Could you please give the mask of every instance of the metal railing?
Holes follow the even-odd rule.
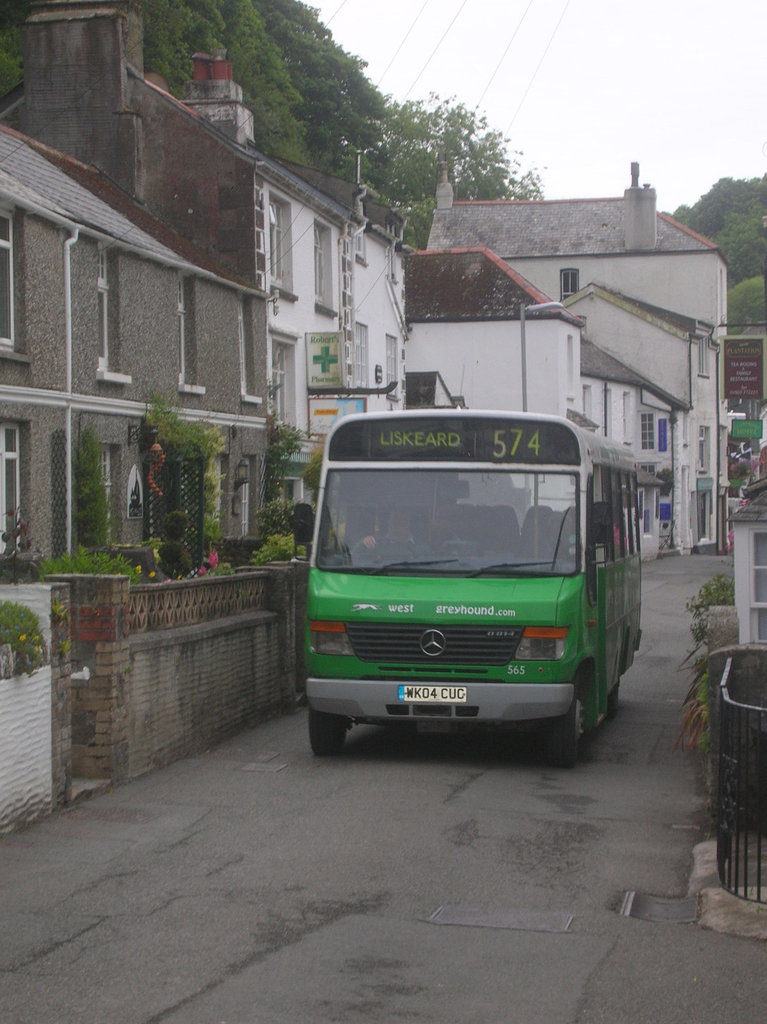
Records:
[[[720,728],[717,857],[719,879],[722,886],[735,895],[749,901],[767,904],[767,749],[767,708],[743,704],[733,699],[729,691],[732,659],[728,657],[719,687]]]

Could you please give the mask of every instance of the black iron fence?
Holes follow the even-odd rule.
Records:
[[[732,659],[727,658],[719,689],[720,723],[719,771],[719,818],[717,844],[718,873],[721,885],[735,895],[754,902],[767,903],[767,708],[741,703],[733,699],[730,692]]]

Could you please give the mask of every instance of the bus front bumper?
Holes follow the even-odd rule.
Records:
[[[571,683],[530,684],[524,683],[482,683],[450,684],[429,682],[406,684],[399,680],[364,680],[308,677],[306,684],[306,694],[310,707],[317,711],[344,716],[360,722],[399,722],[418,719],[447,719],[468,725],[472,723],[514,723],[557,717],[566,714],[573,700],[574,688]],[[402,695],[403,689],[412,691]]]

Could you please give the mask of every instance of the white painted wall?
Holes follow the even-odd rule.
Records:
[[[20,824],[31,821],[50,810],[52,804],[51,669],[49,664],[31,674],[0,679],[0,834]]]
[[[592,283],[600,284],[651,304],[717,325],[722,322],[726,314],[727,271],[725,262],[717,252],[699,252],[692,253],[681,252],[666,254],[655,252],[643,255],[577,256],[568,255],[530,259],[516,258],[506,261],[547,294],[556,299],[560,299],[560,270],[568,268],[578,269],[580,288]]]
[[[514,321],[412,324],[407,351],[407,371],[439,371],[452,395],[462,395],[468,408],[522,410],[522,360],[520,322]],[[527,382],[528,411],[565,416],[568,408],[575,408],[579,391],[580,343],[579,329],[558,319],[528,319],[526,324]]]
[[[269,367],[273,366],[274,344],[281,344],[292,354],[289,393],[281,400],[286,420],[302,430],[309,428],[305,337],[307,333],[335,332],[341,328],[342,247],[341,238],[347,223],[309,205],[305,193],[298,199],[268,183],[265,187],[267,278],[270,289],[280,286],[282,290],[276,311],[273,303],[268,303]],[[375,231],[367,231],[364,238],[364,253],[355,256],[352,242],[352,339],[356,320],[368,327],[368,380],[362,386],[375,387],[375,366],[380,365],[386,378],[386,335],[398,338],[397,380],[404,380],[403,352],[404,340],[402,312],[404,308],[402,255],[397,251],[387,260],[387,250],[391,249],[392,240]],[[314,252],[314,220],[320,221],[330,232],[332,287],[331,312],[317,308],[315,299]],[[272,278],[269,227],[269,204],[272,197],[283,204],[290,234],[285,249],[283,278],[279,282]],[[368,396],[365,401],[368,411],[402,407],[402,389],[400,384],[394,402],[380,396]]]

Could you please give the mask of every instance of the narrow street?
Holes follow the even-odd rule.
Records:
[[[422,1022],[432,1024],[731,1024],[761,1019],[767,997],[764,945],[685,923],[655,923],[620,914],[627,891],[677,900],[687,895],[694,846],[708,836],[708,816],[697,754],[675,748],[688,677],[677,669],[690,643],[686,603],[713,574],[732,569],[725,557],[666,558],[644,565],[643,648],[622,684],[619,714],[583,741],[579,764],[571,771],[552,770],[536,758],[529,739],[424,737],[400,738],[372,728],[354,729],[341,758],[319,759],[309,753],[305,710],[242,733],[223,746],[76,805],[22,832],[0,837],[0,1020],[6,1024],[298,1024]]]

